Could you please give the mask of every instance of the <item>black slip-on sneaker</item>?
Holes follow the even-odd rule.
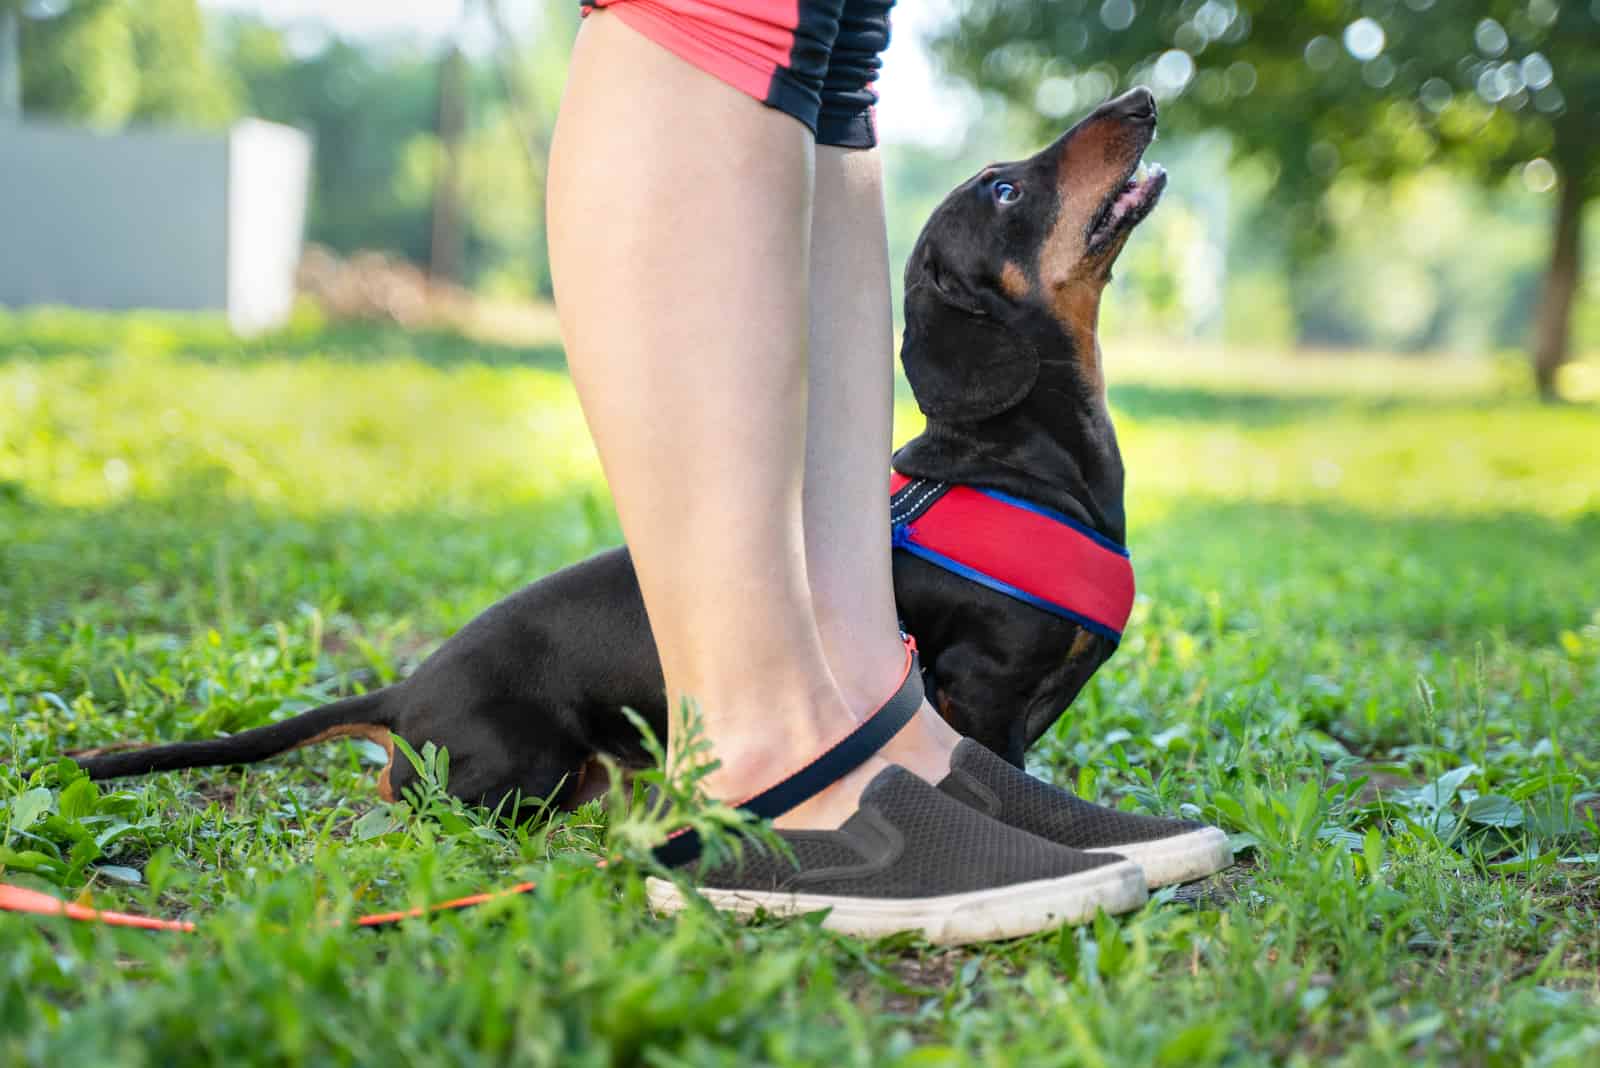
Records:
[[[1062,925],[1088,921],[1101,909],[1114,914],[1138,908],[1147,898],[1144,874],[1137,866],[1119,857],[1071,850],[1000,823],[940,792],[904,768],[892,766],[877,774],[864,790],[858,811],[836,830],[778,830],[794,854],[793,859],[749,842],[739,860],[698,872],[695,890],[718,909],[747,914],[797,915],[827,910],[824,927],[865,938],[917,930],[934,943],[953,944],[1015,937]],[[687,905],[688,892],[672,882],[652,877],[646,887],[653,908],[674,913]]]
[[[1122,856],[1142,867],[1150,889],[1199,879],[1231,866],[1233,858],[1226,834],[1218,828],[1196,822],[1128,813],[1087,802],[1066,790],[1030,776],[969,737],[959,743],[952,757],[950,774],[938,784],[938,789],[997,821],[1074,850]]]

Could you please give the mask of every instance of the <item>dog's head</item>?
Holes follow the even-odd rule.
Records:
[[[1066,374],[1097,395],[1102,387],[1096,329],[1101,293],[1128,235],[1154,208],[1168,181],[1162,168],[1141,166],[1142,155],[1156,134],[1156,102],[1149,91],[1140,87],[1103,104],[1044,150],[1026,160],[992,165],[955,189],[932,215],[908,261],[905,278],[906,335],[901,358],[918,404],[931,419],[968,423],[994,416],[1020,405],[1038,385],[1042,359],[1054,366],[1065,360]]]

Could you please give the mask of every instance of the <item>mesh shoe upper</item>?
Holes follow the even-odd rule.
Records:
[[[778,832],[795,854],[792,860],[756,843],[747,843],[740,859],[700,872],[698,882],[704,887],[881,898],[918,898],[963,893],[1079,874],[1120,861],[1114,857],[1079,853],[999,823],[933,788],[910,772],[893,765],[876,775],[863,793],[858,811],[836,831],[782,830]]]
[[[939,783],[938,789],[1000,822],[1076,850],[1105,849],[1177,836],[1203,829],[1206,825],[1196,822],[1127,813],[1090,803],[1059,787],[1026,774],[969,737],[959,743],[952,758],[950,774]]]

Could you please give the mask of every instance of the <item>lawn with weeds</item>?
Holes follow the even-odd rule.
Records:
[[[1215,880],[1159,893],[1141,913],[1007,943],[945,951],[906,937],[863,944],[800,922],[742,924],[699,910],[669,921],[648,914],[639,863],[594,867],[599,855],[637,856],[640,829],[594,805],[545,825],[510,826],[446,798],[447,754],[421,754],[433,774],[407,803],[378,801],[374,747],[349,741],[300,751],[245,771],[205,770],[93,785],[58,757],[70,748],[238,731],[401,676],[489,601],[619,538],[613,513],[554,341],[512,343],[311,324],[243,344],[205,320],[34,313],[0,320],[0,878],[70,899],[197,921],[195,935],[146,933],[0,914],[0,1064],[1090,1065],[1339,1064],[1600,1064],[1600,420],[1591,407],[1541,407],[1502,386],[1493,368],[1386,359],[1261,358],[1107,342],[1108,379],[1129,470],[1130,535],[1141,592],[1123,647],[1030,755],[1033,770],[1108,804],[1213,820],[1234,836],[1241,863]],[[534,893],[375,932],[340,927],[353,914],[423,903],[532,879]],[[915,407],[902,403],[901,436],[915,429]]]

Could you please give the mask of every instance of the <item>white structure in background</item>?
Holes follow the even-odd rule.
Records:
[[[142,308],[225,312],[236,330],[252,333],[284,322],[292,309],[296,268],[300,257],[311,161],[311,143],[302,131],[249,119],[217,134],[134,128],[109,134],[45,123],[0,121],[0,305],[19,306],[45,304],[104,309]]]

